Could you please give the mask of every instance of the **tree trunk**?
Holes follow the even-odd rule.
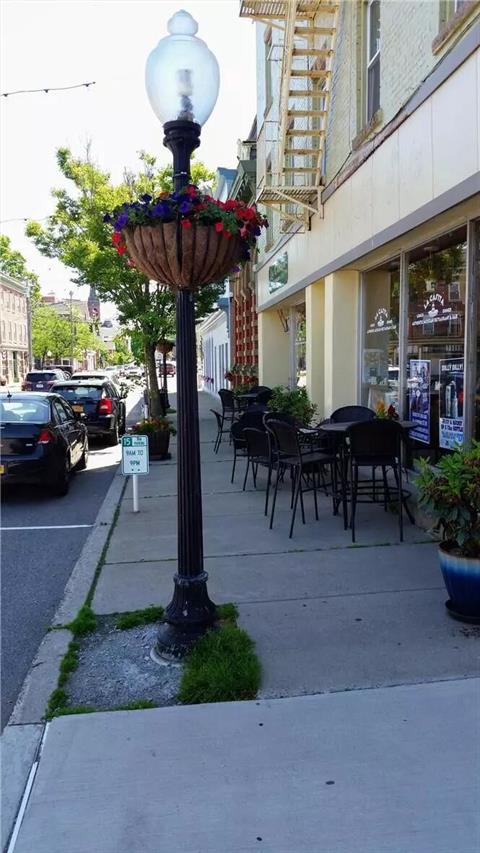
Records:
[[[148,376],[148,383],[150,400],[149,413],[151,417],[157,417],[163,414],[160,397],[158,383],[155,358],[155,344],[147,344],[145,346],[145,359]]]

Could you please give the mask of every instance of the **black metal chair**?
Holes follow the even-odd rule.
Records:
[[[292,514],[289,537],[292,538],[298,501],[300,497],[302,521],[305,525],[305,517],[303,496],[304,490],[302,482],[305,475],[311,478],[314,496],[315,516],[318,521],[317,483],[316,478],[325,466],[330,467],[331,485],[334,477],[333,468],[335,457],[331,454],[317,451],[313,452],[305,452],[300,443],[296,427],[289,424],[282,420],[269,419],[268,428],[274,435],[276,448],[278,455],[276,470],[276,477],[270,522],[270,529],[272,529],[281,468],[292,472],[292,498],[291,502]],[[324,486],[328,485],[324,482]]]
[[[218,394],[219,395],[222,407],[222,413],[224,421],[229,420],[231,425],[234,421],[236,414],[236,402],[234,392],[228,389],[219,389]]]
[[[257,478],[258,466],[261,465],[268,468],[268,472],[264,514],[267,515],[268,511],[269,494],[271,482],[271,475],[273,464],[273,459],[271,449],[270,436],[266,429],[246,428],[244,432],[247,448],[247,465],[244,478],[243,489],[245,492],[250,466],[252,466],[252,472],[254,488],[257,489]]]
[[[214,415],[216,419],[217,423],[217,435],[214,442],[214,453],[217,453],[221,443],[222,439],[222,435],[226,434],[230,434],[230,425],[227,429],[225,426],[224,417],[222,413],[220,413],[213,409],[209,409]]]
[[[398,506],[400,541],[403,541],[403,511],[404,507],[411,522],[415,523],[406,503],[409,494],[402,489],[402,464],[401,460],[403,436],[403,430],[396,421],[376,419],[369,422],[359,422],[352,425],[347,432],[349,444],[349,486],[351,505],[350,525],[352,532],[352,542],[355,542],[356,503],[363,502],[375,503],[381,498],[386,512],[389,503],[395,500]],[[392,491],[388,483],[387,468],[392,468],[396,483],[396,490]],[[359,479],[359,468],[372,468],[372,479]],[[375,479],[375,468],[382,468],[382,486]]]
[[[332,413],[330,420],[338,423],[372,421],[375,417],[375,412],[371,409],[365,406],[355,405],[347,405],[339,408]]]
[[[234,456],[232,470],[231,481],[233,484],[234,480],[237,458],[238,456],[247,457],[247,446],[244,434],[244,430],[249,427],[251,428],[264,429],[263,422],[263,410],[250,409],[245,412],[238,420],[233,422],[230,430],[231,442],[233,446]]]

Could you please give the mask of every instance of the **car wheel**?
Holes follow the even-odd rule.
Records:
[[[114,429],[108,436],[106,442],[107,446],[117,446],[119,441],[119,434],[118,421],[116,421]]]
[[[51,486],[51,490],[55,496],[64,496],[69,492],[70,478],[70,469],[66,458],[62,468],[53,482]]]
[[[89,447],[88,440],[86,437],[82,455],[78,463],[77,462],[76,470],[84,470],[87,468],[89,452]]]

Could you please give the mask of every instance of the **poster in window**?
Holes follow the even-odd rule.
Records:
[[[418,359],[412,359],[409,363],[408,394],[409,402],[409,420],[418,424],[415,428],[410,431],[410,436],[414,439],[424,443],[429,444],[430,440],[430,384],[431,364],[430,360]]]
[[[463,442],[463,416],[464,394],[464,358],[452,358],[439,361],[440,374],[439,429],[439,446],[444,449],[451,449]]]

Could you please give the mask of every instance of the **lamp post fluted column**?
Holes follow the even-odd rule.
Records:
[[[203,535],[200,448],[196,362],[195,308],[194,291],[180,288],[176,295],[177,425],[178,564],[175,576],[173,597],[166,609],[166,622],[160,629],[155,650],[162,658],[181,658],[191,646],[215,621],[215,606],[209,598],[207,587],[208,576],[203,566]],[[190,156],[200,142],[200,126],[192,121],[179,120],[166,123],[164,144],[173,153],[173,170],[174,190],[179,191],[190,182]]]

